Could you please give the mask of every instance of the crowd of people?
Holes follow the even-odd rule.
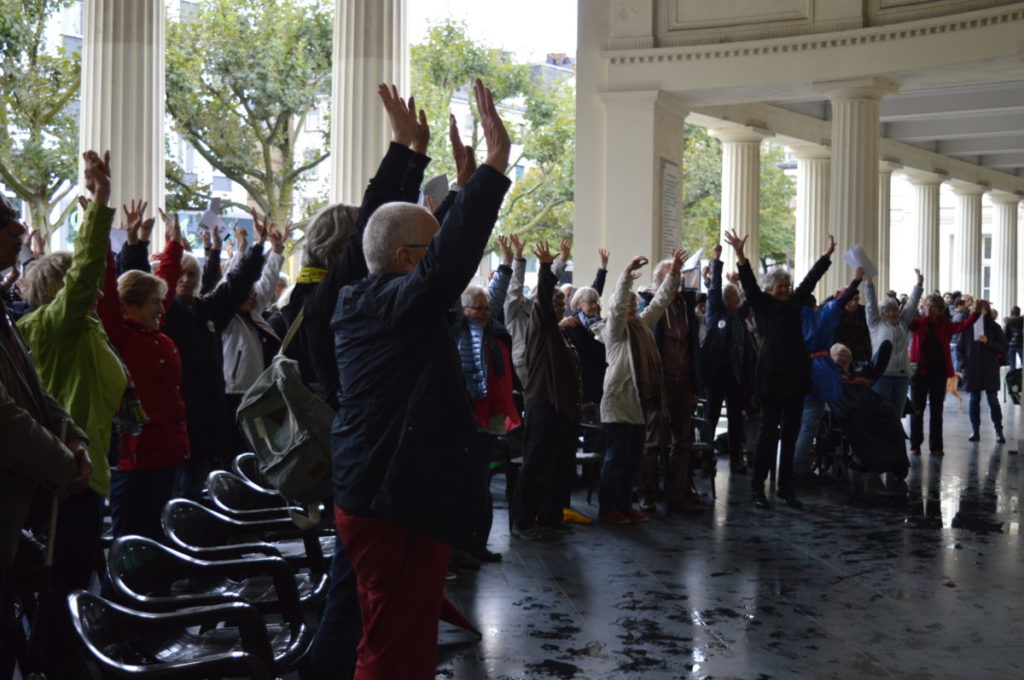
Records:
[[[290,231],[253,212],[253,232],[236,228],[226,262],[219,232],[203,233],[203,262],[194,256],[176,215],[160,214],[167,236],[159,253],[150,244],[155,222],[141,200],[122,206],[123,247],[113,253],[110,156],[84,153],[86,189],[74,251],[46,253],[6,199],[0,206],[0,270],[8,269],[0,311],[0,676],[12,671],[16,620],[15,564],[23,527],[43,527],[57,512],[51,638],[63,650],[47,655],[48,678],[71,677],[73,638],[63,595],[89,586],[108,506],[113,536],[140,535],[162,541],[161,510],[176,495],[200,500],[206,475],[250,447],[235,419],[242,397],[270,364],[290,328],[295,337],[286,352],[300,364],[303,382],[337,414],[331,431],[333,515],[337,531],[329,595],[306,668],[309,677],[426,678],[434,676],[438,613],[451,571],[502,559],[487,546],[492,526],[491,465],[508,446],[521,446],[522,460],[511,503],[512,535],[518,540],[549,540],[594,520],[571,506],[581,434],[586,448],[602,450],[597,521],[617,526],[646,521],[661,509],[692,515],[705,509],[693,480],[698,469],[713,467],[717,448],[735,475],[750,473],[752,505],[770,509],[765,483],[778,458],[778,499],[797,509],[799,485],[821,481],[826,412],[847,432],[855,469],[905,478],[909,466],[901,419],[910,412],[909,454],[922,455],[926,406],[930,455],[943,455],[943,404],[949,380],[963,377],[974,441],[979,441],[981,394],[985,393],[998,443],[1005,441],[998,398],[1000,365],[1021,359],[1021,311],[1015,306],[1002,327],[989,303],[956,294],[923,296],[924,275],[908,296],[880,290],[857,268],[849,285],[819,302],[812,293],[832,263],[834,240],[797,286],[789,269],[775,266],[759,276],[744,254],[746,239],[727,231],[724,246],[734,249],[739,271],[724,273],[719,244],[702,276],[706,294],[683,284],[684,251],[656,264],[641,254],[620,265],[606,308],[601,307],[611,255],[603,249],[592,286],[564,283],[572,245],[536,243],[537,284],[526,291],[526,233],[495,237],[501,262],[485,286],[472,283],[487,248],[506,192],[510,141],[488,89],[478,80],[473,87],[487,154],[480,165],[451,117],[448,130],[458,176],[441,205],[422,206],[420,199],[430,132],[425,115],[389,85],[378,92],[394,136],[359,206],[330,205],[309,221],[296,283],[282,291],[281,272]],[[695,441],[712,444],[710,455],[696,455]],[[727,428],[717,434],[724,406]]]

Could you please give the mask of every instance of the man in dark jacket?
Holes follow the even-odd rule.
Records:
[[[976,335],[974,326],[962,332],[958,346],[960,357],[959,363],[964,375],[963,390],[969,394],[969,415],[972,428],[971,442],[979,442],[980,414],[980,404],[982,391],[986,394],[992,420],[996,433],[996,443],[1005,443],[1001,409],[998,399],[998,392],[1000,385],[1000,367],[1008,349],[1007,339],[1002,328],[992,315],[990,305],[984,301],[984,307],[981,311],[984,328],[983,335]]]
[[[479,484],[476,427],[446,316],[476,271],[510,182],[505,176],[511,144],[488,91],[478,79],[474,87],[486,141],[487,159],[458,195],[441,228],[427,210],[401,202],[381,206],[368,223],[362,244],[370,276],[341,290],[332,322],[340,380],[339,411],[333,427],[333,480],[336,521],[358,579],[358,596],[364,616],[364,634],[358,650],[357,679],[431,679],[435,673],[438,616],[451,546],[479,546],[485,497]]]

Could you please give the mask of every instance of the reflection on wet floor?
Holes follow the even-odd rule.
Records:
[[[527,543],[508,537],[503,477],[495,477],[496,512],[490,547],[504,552],[504,562],[465,573],[447,589],[450,598],[481,628],[484,638],[478,642],[442,624],[438,678],[511,680],[552,678],[577,680],[713,678],[893,678],[925,680],[952,678],[1024,678],[1024,597],[1024,568],[1019,537],[1021,462],[1009,452],[1023,435],[1020,407],[1005,405],[1008,443],[999,447],[988,430],[978,445],[967,443],[967,415],[946,405],[946,456],[914,459],[906,485],[866,480],[802,490],[805,509],[797,512],[779,504],[769,513],[749,507],[748,476],[730,476],[727,463],[720,460],[715,507],[696,517],[654,517],[651,523],[622,527],[593,524],[553,542]],[[575,498],[576,507],[593,516],[582,491]],[[707,492],[709,481],[698,477],[698,488]]]

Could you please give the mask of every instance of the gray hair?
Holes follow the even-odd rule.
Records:
[[[328,269],[330,265],[342,252],[358,216],[358,207],[339,203],[323,208],[312,218],[306,231],[301,267]]]
[[[197,259],[188,251],[182,253],[181,260],[181,269],[184,270],[188,268],[193,267],[200,271],[200,275],[202,272]]]
[[[137,270],[128,270],[117,279],[118,293],[119,297],[123,303],[141,306],[156,292],[162,299],[167,293],[167,283],[162,279],[153,275]]]
[[[62,251],[50,253],[40,258],[29,268],[25,275],[24,281],[25,299],[33,307],[39,307],[52,301],[63,287],[66,274],[71,265],[72,257],[71,253]]]
[[[899,301],[892,297],[888,297],[879,304],[879,311],[882,313],[894,311],[899,311]]]
[[[482,286],[478,285],[470,285],[465,289],[461,295],[461,303],[462,307],[471,307],[474,305],[475,299],[478,295],[483,295],[489,299],[488,291]]]
[[[600,298],[598,291],[592,287],[586,286],[577,289],[573,295],[570,302],[570,307],[573,311],[577,310],[582,303],[587,302],[598,302]]]
[[[786,267],[782,266],[778,266],[766,272],[762,277],[761,285],[763,289],[767,290],[773,288],[776,282],[784,278],[792,278],[790,270]]]
[[[394,255],[397,248],[417,238],[420,224],[419,220],[422,215],[432,215],[424,207],[404,202],[390,202],[379,207],[373,214],[368,223],[363,236],[363,247],[364,255],[370,274],[379,275],[387,272],[394,264]]]
[[[734,292],[738,297],[740,294],[740,290],[735,284],[731,283],[727,283],[722,287],[722,292],[723,298],[727,292]]]

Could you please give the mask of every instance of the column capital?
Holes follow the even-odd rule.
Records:
[[[799,160],[829,160],[831,157],[831,151],[830,147],[816,144],[798,144],[789,146],[794,156]]]
[[[950,179],[949,184],[957,196],[979,196],[990,190],[986,184],[980,184],[959,179]]]
[[[899,161],[887,159],[882,159],[879,164],[879,173],[891,174],[896,171],[903,169],[904,165]]]
[[[905,168],[901,170],[901,174],[905,175],[910,182],[917,186],[939,185],[948,179],[948,175],[941,173],[931,172],[910,168]]]
[[[993,190],[989,192],[989,198],[993,204],[1004,205],[1016,205],[1024,198],[1020,194],[1007,192],[1000,190]]]
[[[689,112],[688,108],[684,105],[678,97],[657,89],[650,89],[646,90],[608,91],[599,93],[599,97],[605,107],[620,110],[628,110],[632,109],[647,110],[654,106],[659,106],[675,115],[685,119]]]
[[[771,136],[769,130],[745,126],[733,126],[731,127],[712,128],[709,133],[723,142],[759,142],[767,137]]]
[[[886,78],[876,77],[859,78],[829,81],[820,81],[812,84],[812,88],[816,91],[826,95],[832,100],[841,99],[871,99],[880,100],[886,95],[898,93],[900,88],[897,83]]]

